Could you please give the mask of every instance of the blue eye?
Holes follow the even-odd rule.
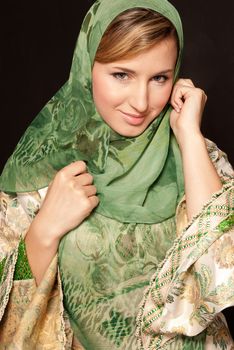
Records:
[[[158,75],[154,77],[153,76],[153,80],[156,82],[160,83],[164,83],[168,78],[166,75]]]
[[[121,72],[115,72],[117,73],[112,73],[113,77],[119,80],[126,80],[128,77],[127,73]]]

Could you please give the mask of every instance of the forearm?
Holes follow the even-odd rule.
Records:
[[[80,225],[83,220],[91,214],[92,210],[98,205],[99,200],[96,194],[96,188],[93,184],[93,176],[86,172],[86,164],[82,161],[78,161],[70,164],[63,168],[58,172],[50,185],[45,198],[38,213],[34,219],[30,227],[25,240],[28,259],[31,269],[38,285],[41,281],[45,273],[57,251],[60,239],[68,232]]]
[[[204,137],[200,134],[198,134],[193,136],[189,136],[183,140],[183,146],[180,147],[182,155],[184,176],[185,180],[185,191],[187,207],[187,214],[189,220],[200,211],[203,205],[211,198],[212,194],[218,191],[222,188],[222,184],[214,166],[211,161],[208,154]]]
[[[39,285],[43,277],[53,258],[56,254],[58,248],[59,240],[50,240],[44,236],[44,232],[40,232],[40,230],[33,223],[30,227],[25,239],[26,248],[28,260],[32,273],[36,281],[36,284]]]

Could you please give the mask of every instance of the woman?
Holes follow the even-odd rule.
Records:
[[[6,166],[1,178],[3,212],[2,216],[3,228],[1,247],[1,313],[0,336],[2,348],[23,349],[66,349],[83,347],[87,349],[160,349],[231,348],[233,343],[220,310],[233,304],[233,269],[231,204],[232,192],[231,181],[233,173],[222,152],[213,144],[204,140],[199,127],[206,96],[187,79],[178,79],[183,43],[181,23],[177,12],[169,2],[160,0],[119,0],[110,6],[109,0],[96,1],[85,17],[75,51],[69,80],[44,108],[26,132]],[[57,269],[57,250],[59,263],[59,273]]]

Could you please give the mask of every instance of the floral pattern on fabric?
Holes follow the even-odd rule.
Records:
[[[233,238],[229,236],[230,237],[223,236],[219,241],[214,244],[213,251],[213,256],[215,261],[221,269],[223,269],[228,268],[226,269],[234,268],[234,240]]]
[[[100,214],[122,222],[155,224],[174,216],[177,205],[184,193],[184,188],[181,157],[178,144],[170,128],[169,118],[172,108],[168,102],[161,112],[144,131],[136,137],[126,137],[115,132],[103,120],[97,110],[93,99],[92,86],[92,69],[97,48],[105,31],[114,18],[124,11],[138,7],[144,7],[160,13],[172,22],[177,32],[179,47],[176,65],[173,75],[175,82],[178,76],[183,46],[183,33],[181,21],[178,12],[170,2],[165,0],[124,0],[112,1],[110,7],[110,0],[96,1],[86,15],[82,25],[74,52],[69,79],[42,109],[27,129],[17,145],[15,150],[5,166],[0,178],[0,190],[7,192],[18,192],[35,191],[49,185],[57,171],[74,161],[81,160],[86,162],[88,171],[92,174],[100,200],[99,204],[94,210]],[[142,168],[147,176],[142,176]]]
[[[1,282],[0,295],[0,320],[2,316],[6,305],[8,301],[13,279],[14,271],[18,255],[18,248],[19,242],[21,237],[24,237],[29,225],[29,221],[22,206],[21,206],[17,196],[10,196],[1,192],[0,197],[0,204],[1,208],[0,215],[1,228],[0,241],[0,278]]]
[[[73,334],[68,317],[65,315],[62,303],[63,295],[62,297],[61,285],[57,271],[57,258],[52,262],[40,286],[36,287],[34,279],[29,279],[31,271],[25,253],[25,248],[22,239],[27,231],[31,221],[38,210],[47,190],[45,189],[38,192],[19,194],[17,196],[1,193],[1,209],[0,260],[1,272],[0,293],[0,350],[40,350],[44,349],[59,350],[83,350],[78,341],[73,338]]]
[[[211,159],[223,183],[227,182],[233,179],[234,177],[233,169],[231,165],[228,160],[226,153],[220,150],[215,143],[208,139],[206,139],[206,144],[210,159]]]
[[[97,349],[130,350],[137,348],[135,333],[137,310],[145,288],[149,284],[150,277],[170,247],[176,236],[175,218],[171,218],[160,224],[151,225],[143,224],[124,224],[94,213],[76,229],[66,235],[61,241],[59,251],[59,261],[64,297],[64,305],[70,319],[74,333],[86,349]]]
[[[193,219],[179,237],[167,255],[166,260],[161,264],[152,278],[150,286],[146,292],[138,318],[138,325],[137,329],[139,349],[161,349],[171,338],[176,340],[176,334],[180,333],[190,337],[205,331],[208,326],[212,328],[212,323],[223,309],[234,304],[234,293],[233,256],[234,222],[233,218],[234,202],[234,188],[230,182],[221,192],[213,196],[212,200],[203,209],[202,214]],[[219,259],[224,259],[224,253],[226,254],[224,267],[219,261],[213,259],[214,249],[218,246],[220,250]],[[230,349],[234,342],[229,335],[228,340],[222,339],[225,345],[224,349]],[[208,349],[220,349],[213,338],[213,344]],[[227,329],[225,334],[229,334]]]
[[[67,341],[65,337],[65,325],[62,317],[63,311],[61,305],[60,292],[55,282],[57,267],[56,257],[47,271],[43,281],[37,289],[34,280],[15,281],[12,288],[8,304],[2,320],[0,324],[0,337],[1,341],[0,350],[5,349],[5,345],[8,349],[21,350],[34,349],[38,350],[47,349],[65,349],[65,345]]]
[[[211,323],[206,324],[217,304],[220,310],[228,305],[233,304],[233,286],[232,275],[225,279],[225,283],[212,279],[214,265],[220,277],[228,276],[233,268],[233,252],[232,217],[233,209],[230,180],[233,176],[233,172],[225,156],[213,143],[209,142],[209,149],[212,150],[213,160],[219,173],[227,184],[221,193],[214,195],[212,200],[188,226],[185,200],[181,201],[177,209],[176,218],[176,232],[175,245],[185,237],[190,237],[186,244],[186,255],[181,270],[175,269],[177,260],[175,253],[173,260],[174,264],[175,282],[167,292],[166,296],[168,311],[167,317],[170,322],[169,311],[173,313],[174,305],[178,305],[178,311],[186,301],[186,310],[190,311],[189,315],[183,315],[184,325],[177,322],[173,326],[174,334],[165,341],[166,328],[157,340],[162,350],[204,350],[208,349],[233,350],[233,344],[224,318],[220,312],[215,313]],[[63,310],[63,297],[56,259],[49,268],[42,284],[37,289],[33,279],[13,281],[20,239],[24,236],[33,217],[37,211],[46,193],[46,188],[37,192],[14,195],[1,194],[0,270],[1,274],[0,291],[0,315],[3,316],[0,322],[0,349],[19,350],[25,349],[34,350],[49,349],[58,350],[83,349],[78,340],[74,338],[68,315]],[[100,332],[111,341],[113,327],[118,327],[119,333],[116,342],[128,336],[132,319],[126,313],[120,314],[118,308],[113,307],[108,315],[100,326]],[[153,246],[157,246],[158,258],[149,269],[157,269],[161,274],[170,259],[170,253],[173,249],[165,257],[160,244],[160,237],[152,234],[146,230],[143,237],[144,249],[151,258],[155,256]],[[126,238],[120,230],[115,248],[123,264],[133,258],[136,251],[136,241],[134,237],[134,225],[129,225]],[[193,228],[198,227],[205,231],[213,227],[212,220],[206,220],[208,205],[210,217],[216,216],[216,229],[213,233],[214,241],[211,245],[210,236],[204,232],[200,238],[211,247],[207,251],[192,233]],[[190,322],[199,327],[206,327],[203,331],[196,335],[188,335]],[[102,250],[96,249],[95,242],[90,240],[90,251],[87,258],[92,257],[93,249],[102,259]],[[104,293],[102,281],[97,275],[93,277],[98,281],[97,290]],[[195,263],[191,268],[186,264],[187,258],[194,259]],[[131,305],[132,299],[126,297],[126,308]],[[105,276],[105,271],[99,268],[99,276]],[[129,276],[133,276],[137,269],[132,269]],[[212,261],[212,265],[207,266],[207,260]],[[164,280],[165,284],[169,275],[165,274]],[[221,213],[220,217],[214,215],[217,211]],[[36,346],[35,339],[41,339]],[[190,277],[192,284],[187,283]],[[199,258],[203,251],[203,259]],[[192,248],[191,255],[187,254]],[[38,319],[43,320],[40,325]],[[27,279],[27,274],[22,277]],[[157,343],[153,349],[157,349]],[[139,251],[140,257],[143,252]],[[55,335],[52,340],[51,334]]]

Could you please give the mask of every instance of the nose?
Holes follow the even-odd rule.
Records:
[[[130,92],[129,101],[130,106],[135,110],[140,113],[146,112],[148,108],[148,106],[149,100],[148,102],[149,96],[147,83],[143,82],[138,82],[140,83],[136,83],[132,88]]]

